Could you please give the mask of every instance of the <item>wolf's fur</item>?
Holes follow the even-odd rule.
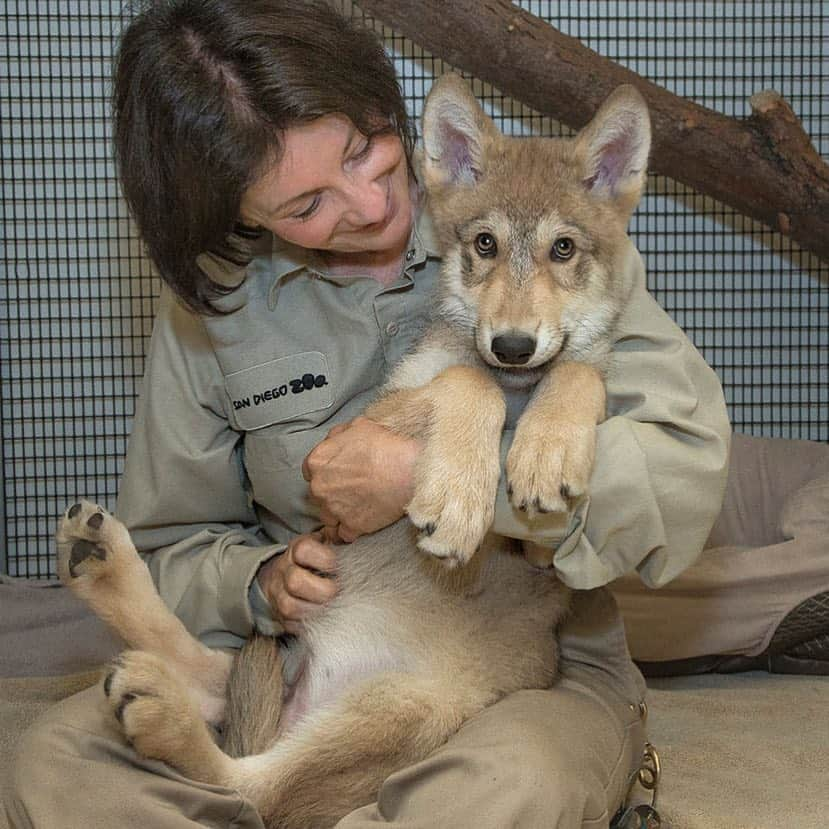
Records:
[[[269,827],[325,827],[374,797],[387,775],[434,752],[467,719],[513,690],[549,687],[557,672],[556,629],[566,612],[569,594],[550,571],[527,563],[550,563],[546,553],[489,533],[500,470],[499,445],[508,409],[523,409],[506,465],[512,505],[530,512],[560,510],[585,490],[592,467],[596,425],[604,416],[603,368],[609,351],[609,333],[630,289],[617,276],[627,244],[625,226],[642,190],[649,142],[648,116],[640,96],[630,88],[618,89],[576,140],[511,139],[501,136],[456,75],[437,82],[425,107],[423,175],[444,258],[436,321],[418,348],[402,362],[367,416],[424,442],[409,518],[338,550],[338,594],[305,622],[303,634],[278,650],[270,641],[253,640],[231,673],[231,657],[202,647],[163,605],[122,524],[96,506],[83,501],[68,510],[57,533],[61,576],[135,649],[122,655],[103,685],[114,712],[139,753],[168,762],[192,778],[238,789],[253,801]],[[205,722],[218,724],[233,719],[224,752],[215,744]]]

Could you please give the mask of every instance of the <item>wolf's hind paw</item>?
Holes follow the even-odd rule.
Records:
[[[180,731],[183,719],[188,722],[197,715],[191,709],[186,691],[161,657],[142,651],[128,651],[121,654],[112,664],[103,684],[103,690],[114,716],[121,726],[126,737],[142,755],[168,761],[171,732]],[[160,740],[165,746],[164,751],[157,744]]]
[[[187,776],[209,782],[218,782],[215,769],[210,762],[212,741],[206,725],[184,684],[180,680],[174,667],[158,655],[144,651],[125,651],[114,661],[103,683],[103,689],[113,715],[120,725],[127,740],[141,755],[164,762],[178,769]]]

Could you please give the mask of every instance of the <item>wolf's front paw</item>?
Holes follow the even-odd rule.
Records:
[[[421,550],[441,560],[450,568],[466,565],[480,546],[493,521],[500,467],[496,452],[487,457],[483,454],[468,465],[449,465],[424,463],[419,471],[414,497],[407,509],[410,520],[421,532],[417,545]]]
[[[75,589],[108,576],[116,575],[131,563],[140,561],[124,525],[99,506],[87,501],[81,501],[71,506],[61,518],[56,535],[58,555],[58,572],[63,582]]]
[[[209,775],[204,768],[205,741],[212,745],[208,730],[186,688],[180,681],[172,667],[161,657],[145,651],[126,651],[115,660],[103,681],[103,689],[110,707],[126,738],[140,754],[149,758],[163,761],[192,777],[205,780]]]
[[[507,490],[512,506],[533,516],[538,513],[563,512],[569,509],[570,501],[586,492],[593,466],[596,437],[596,426],[573,423],[558,423],[540,428],[532,426],[523,429],[520,421],[506,462]]]

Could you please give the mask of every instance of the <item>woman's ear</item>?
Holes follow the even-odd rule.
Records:
[[[491,119],[484,113],[465,81],[458,74],[450,73],[443,76],[435,82],[426,100],[423,116],[423,129],[424,147],[422,170],[427,187],[447,185],[468,186],[476,184],[484,175],[486,152],[490,139],[499,134]]]
[[[642,96],[633,86],[624,85],[617,88],[603,103],[592,120],[576,137],[577,151],[583,163],[583,181],[586,188],[596,194],[618,202],[631,213],[641,197],[647,175],[647,163],[651,142],[650,120],[646,104]]]

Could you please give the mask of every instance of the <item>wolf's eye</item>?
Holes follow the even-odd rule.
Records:
[[[572,257],[572,256],[575,251],[575,245],[572,239],[568,237],[562,237],[555,240],[551,252],[551,258],[562,261],[567,260]]]
[[[475,248],[479,255],[483,257],[492,257],[496,255],[497,251],[497,243],[494,237],[489,233],[484,232],[477,235],[475,239]]]

